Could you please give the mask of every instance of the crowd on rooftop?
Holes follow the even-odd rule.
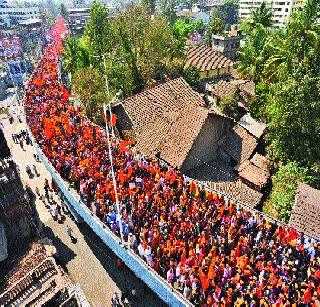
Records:
[[[314,306],[320,301],[320,261],[319,240],[298,233],[295,229],[268,221],[261,215],[243,208],[191,181],[187,181],[179,171],[169,166],[163,166],[156,159],[142,156],[127,143],[116,138],[111,139],[112,153],[118,189],[117,193],[121,206],[121,221],[117,217],[115,192],[113,187],[106,135],[103,129],[89,121],[73,104],[68,102],[69,92],[58,80],[58,71],[57,67],[62,46],[61,35],[65,30],[62,20],[58,19],[51,31],[52,40],[26,88],[25,105],[28,123],[39,145],[58,172],[76,188],[85,204],[118,236],[121,223],[126,242],[158,273],[176,288],[196,306],[234,306],[244,304],[248,306],[287,306],[304,304]]]

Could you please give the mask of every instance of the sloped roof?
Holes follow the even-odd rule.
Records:
[[[229,155],[240,164],[249,159],[256,147],[258,143],[255,137],[254,137],[244,128],[238,124],[233,127],[233,129],[222,137],[218,145]]]
[[[249,80],[245,80],[239,79],[240,80],[236,80],[230,81],[234,84],[238,86],[240,90],[246,93],[247,93],[252,96],[255,96],[255,83],[253,81]]]
[[[189,48],[185,65],[187,67],[193,66],[197,68],[200,72],[223,68],[233,67],[234,65],[233,61],[224,56],[222,53],[216,50],[212,50],[211,48],[203,46],[193,46]]]
[[[266,171],[269,172],[270,170],[270,160],[266,157],[258,153],[256,153],[252,158],[250,161],[255,165],[261,169]]]
[[[222,193],[231,197],[234,201],[242,203],[247,205],[253,208],[260,204],[261,200],[262,200],[263,194],[259,192],[252,189],[245,184],[240,181],[230,182],[212,182],[204,181],[203,183],[213,189],[214,191]]]
[[[239,93],[242,98],[238,101],[238,105],[243,108],[247,110],[248,110],[248,108],[247,104],[250,98],[254,97],[255,93],[255,85],[253,81],[240,79],[238,80],[233,80],[228,82],[223,80],[221,80],[217,83],[213,85],[210,85],[211,89],[210,88],[209,91],[211,90],[212,94],[213,95],[220,98],[228,97],[232,97],[236,92],[237,89],[239,89]]]
[[[236,86],[236,85],[230,82],[227,82],[223,80],[220,80],[214,87],[212,91],[212,94],[218,97],[227,97],[232,96],[235,92],[237,87]]]
[[[289,224],[299,230],[313,237],[320,238],[320,190],[315,189],[304,183],[298,182],[298,186],[295,199],[295,203],[293,207]]]
[[[160,157],[173,166],[181,167],[202,127],[210,113],[215,111],[207,109],[201,96],[190,87],[183,78],[179,78],[165,83],[128,98],[124,102],[124,107],[133,124],[136,134],[137,143],[136,145],[139,150],[146,155],[153,155],[159,151]]]
[[[241,118],[239,119],[238,124],[239,124],[248,131],[254,136],[258,139],[262,136],[265,131],[267,127],[266,124],[258,122],[248,114],[246,114]]]
[[[267,183],[270,176],[269,172],[260,168],[254,164],[250,161],[246,161],[240,166],[239,171],[239,176],[244,179],[252,183],[260,189],[261,189],[266,186]]]

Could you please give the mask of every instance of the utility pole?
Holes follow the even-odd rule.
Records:
[[[115,175],[114,171],[113,162],[112,152],[110,139],[109,130],[108,124],[106,118],[106,106],[104,103],[103,107],[105,120],[105,127],[107,135],[108,148],[110,164],[111,164],[111,168],[113,183],[114,190],[116,203],[117,211],[117,219],[119,222],[120,235],[121,239],[121,244],[124,245],[123,231],[121,214],[120,213],[120,206],[118,197],[117,192],[117,187]]]
[[[120,212],[120,205],[117,192],[117,185],[114,170],[112,153],[110,137],[109,130],[109,128],[107,120],[107,115],[106,106],[104,103],[103,107],[105,122],[105,127],[107,136],[108,148],[109,158],[111,166],[111,170],[113,182],[113,186],[114,190],[116,203],[117,213],[117,219],[119,222],[119,227],[121,240],[121,244],[124,245],[123,231],[122,218]],[[109,86],[108,82],[106,64],[105,55],[102,55],[103,59],[105,74],[104,72],[106,86],[106,90],[108,98],[110,98]],[[112,115],[110,102],[109,104],[110,118]],[[112,126],[112,132],[114,138],[114,132]]]

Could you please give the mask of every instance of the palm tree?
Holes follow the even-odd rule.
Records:
[[[238,66],[238,71],[242,77],[250,79],[256,81],[260,78],[264,67],[263,66],[265,59],[266,50],[265,45],[267,40],[268,34],[267,29],[260,24],[256,27],[254,32],[251,36],[247,37],[245,48],[244,46],[239,53],[239,57],[240,59],[237,64]]]
[[[276,73],[283,71],[281,68],[285,68],[287,74],[298,73],[302,76],[318,70],[320,58],[320,27],[318,23],[320,5],[317,0],[308,0],[302,10],[293,13],[287,25],[286,30],[282,35],[275,32],[271,40],[269,40],[267,48],[269,48],[271,55],[265,65],[264,73],[269,80],[273,78]]]
[[[260,6],[256,9],[252,11],[251,15],[251,19],[252,21],[255,25],[260,24],[266,28],[267,28],[271,27],[273,23],[272,20],[273,14],[272,9],[270,5],[268,5],[266,1],[263,1]]]

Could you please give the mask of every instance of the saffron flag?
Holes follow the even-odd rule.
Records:
[[[55,125],[54,125],[52,120],[49,118],[44,118],[43,121],[44,125],[45,135],[50,139],[54,136],[55,132]]]
[[[111,114],[110,126],[114,127],[116,124],[117,119],[117,115],[115,114]]]
[[[199,275],[202,286],[203,292],[207,292],[206,291],[209,286],[209,280],[207,276],[206,276],[202,270],[203,269],[199,269]]]
[[[131,153],[131,151],[128,147],[131,143],[132,142],[128,142],[124,140],[121,140],[119,144],[120,150],[120,152]]]

